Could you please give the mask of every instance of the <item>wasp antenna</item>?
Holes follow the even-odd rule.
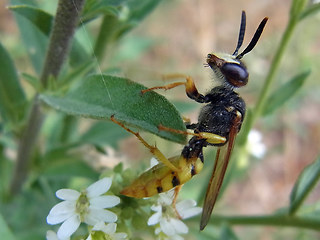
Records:
[[[248,53],[254,48],[258,41],[268,20],[268,17],[265,17],[261,22],[258,27],[251,41],[244,51],[237,56],[236,59],[241,59],[244,55]]]
[[[238,42],[235,50],[233,54],[231,55],[236,56],[238,53],[238,51],[242,45],[244,38],[246,26],[246,15],[245,11],[242,11],[241,20],[240,28],[239,33]]]

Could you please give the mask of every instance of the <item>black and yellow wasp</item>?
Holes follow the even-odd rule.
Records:
[[[249,74],[245,65],[241,60],[244,55],[248,53],[254,48],[260,37],[268,19],[267,17],[262,20],[248,46],[238,55],[238,50],[242,45],[244,37],[246,24],[246,16],[244,10],[242,14],[238,42],[235,50],[233,54],[215,54],[211,53],[207,55],[206,63],[213,71],[217,79],[221,80],[221,84],[213,89],[205,95],[199,93],[191,77],[182,75],[175,75],[175,77],[184,77],[186,81],[150,88],[142,91],[143,94],[154,89],[170,89],[180,85],[185,85],[187,96],[199,103],[205,104],[202,108],[199,115],[197,123],[191,124],[186,124],[187,129],[193,130],[190,132],[185,132],[167,128],[164,126],[159,126],[160,131],[161,130],[193,135],[186,146],[183,149],[180,156],[175,156],[168,159],[161,152],[158,148],[150,145],[136,132],[134,132],[119,122],[112,116],[111,120],[118,124],[128,131],[134,134],[152,153],[160,162],[160,163],[138,177],[132,184],[121,191],[121,194],[131,197],[139,198],[148,197],[176,188],[176,194],[182,185],[188,181],[196,174],[200,172],[203,166],[204,159],[203,154],[203,148],[209,146],[218,146],[215,163],[212,175],[209,182],[205,198],[200,226],[201,231],[205,228],[209,220],[224,178],[234,144],[236,136],[240,129],[246,112],[246,105],[243,99],[234,90],[247,84],[248,80]]]

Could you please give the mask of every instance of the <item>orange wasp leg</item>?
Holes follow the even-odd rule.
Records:
[[[176,215],[179,219],[183,219],[182,218],[178,212],[176,208],[176,204],[178,195],[182,187],[182,185],[178,185],[180,186],[175,187],[174,192],[174,197],[172,203],[172,207],[174,208]]]
[[[204,96],[198,92],[198,91],[191,76],[188,76],[184,74],[167,74],[169,75],[164,75],[163,78],[164,80],[171,79],[181,78],[185,78],[186,81],[184,82],[177,82],[169,84],[162,86],[158,86],[150,88],[143,90],[141,90],[142,95],[143,94],[150,91],[157,89],[161,89],[168,90],[174,88],[178,86],[183,85],[185,86],[185,90],[188,96],[198,102],[204,102]]]
[[[140,135],[138,132],[135,132],[128,128],[123,124],[115,119],[113,114],[111,117],[111,121],[112,121],[122,127],[122,128],[136,136],[144,146],[148,148],[153,155],[161,162],[172,170],[176,172],[180,170],[170,162],[157,147],[149,145]]]

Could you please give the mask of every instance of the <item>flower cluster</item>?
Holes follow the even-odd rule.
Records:
[[[127,239],[127,233],[116,233],[117,223],[117,215],[106,208],[112,208],[120,203],[120,198],[112,195],[104,195],[110,189],[112,182],[112,178],[104,178],[91,185],[83,191],[79,192],[71,189],[61,189],[56,192],[56,196],[63,201],[57,204],[52,208],[47,217],[47,223],[53,225],[62,223],[56,234],[51,230],[47,232],[47,240],[65,240],[69,239],[82,223],[92,226],[86,240],[105,239],[120,240]],[[174,189],[160,194],[157,203],[150,208],[155,212],[148,220],[148,226],[155,226],[155,233],[159,239],[172,239],[179,240],[184,239],[178,234],[184,234],[188,233],[188,227],[182,220],[199,214],[203,209],[196,206],[196,202],[192,200],[177,201],[173,207]]]
[[[114,235],[116,227],[117,215],[110,211],[104,208],[112,208],[120,203],[120,197],[109,195],[103,195],[111,188],[112,178],[103,178],[89,186],[86,190],[80,192],[70,189],[61,189],[56,192],[56,196],[63,201],[54,206],[47,217],[47,223],[53,225],[62,223],[56,235],[56,236],[51,232],[47,232],[47,239],[68,239],[78,228],[81,222],[83,222],[89,225],[94,226],[93,230],[97,231],[97,230]],[[105,223],[113,223],[110,225],[104,226]],[[117,239],[123,239],[122,237]]]
[[[148,225],[154,225],[159,224],[159,225],[154,232],[162,238],[160,239],[177,239],[175,240],[183,239],[179,234],[188,234],[188,226],[180,219],[186,219],[192,217],[201,213],[202,209],[201,207],[196,207],[196,202],[190,199],[181,201],[176,203],[174,208],[172,204],[174,197],[174,189],[173,189],[165,193],[160,193],[157,204],[152,206],[151,209],[156,212],[150,217],[148,221]]]

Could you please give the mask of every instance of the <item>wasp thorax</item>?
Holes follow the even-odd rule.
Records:
[[[207,58],[207,62],[208,64],[213,70],[217,76],[217,77],[221,78],[229,85],[233,87],[241,87],[246,85],[248,81],[249,74],[244,64],[239,60],[232,58],[232,56],[228,55],[221,57],[219,57],[213,54],[208,54]]]

